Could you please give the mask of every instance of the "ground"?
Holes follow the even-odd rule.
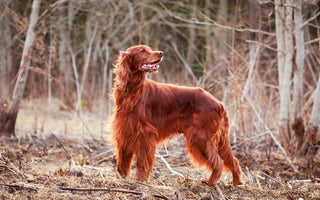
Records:
[[[0,199],[320,199],[320,160],[318,155],[314,159],[312,169],[308,169],[304,158],[293,158],[294,164],[299,172],[294,174],[291,166],[287,163],[286,159],[276,147],[272,146],[269,154],[262,149],[251,148],[244,151],[241,147],[235,147],[234,152],[240,162],[243,172],[244,185],[236,187],[231,186],[232,177],[228,172],[224,173],[220,183],[210,187],[202,183],[202,179],[208,178],[209,174],[205,169],[198,168],[191,163],[186,151],[184,138],[180,136],[175,137],[158,147],[157,154],[150,180],[144,183],[137,182],[133,179],[135,170],[135,163],[133,163],[130,178],[126,179],[119,178],[115,170],[116,160],[114,147],[107,142],[108,131],[100,133],[100,123],[98,115],[86,115],[84,125],[77,115],[60,110],[52,114],[52,112],[40,109],[35,110],[30,104],[25,103],[18,116],[16,137],[9,138],[5,137],[0,138]],[[175,171],[182,175],[174,174],[171,170]],[[79,122],[79,128],[75,125]]]

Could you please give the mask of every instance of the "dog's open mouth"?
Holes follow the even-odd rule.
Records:
[[[161,62],[161,58],[160,60],[158,60],[152,63],[147,64],[143,64],[141,67],[141,69],[147,72],[155,73],[158,72],[159,68],[160,68],[159,63]]]

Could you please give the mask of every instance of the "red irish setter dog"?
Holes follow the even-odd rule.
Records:
[[[112,125],[113,129],[113,139],[117,148],[117,170],[122,177],[127,177],[129,173],[132,159],[135,154],[136,160],[136,177],[138,181],[143,181],[147,180],[152,169],[157,144],[170,136],[181,133],[185,136],[187,149],[197,163],[207,166],[212,172],[210,179],[203,181],[210,186],[219,181],[224,167],[232,171],[233,179],[233,185],[241,185],[241,172],[238,161],[233,155],[229,140],[229,118],[223,104],[207,92],[200,88],[192,87],[183,87],[170,84],[158,83],[148,79],[146,73],[156,73],[159,69],[159,64],[162,60],[163,56],[163,51],[153,51],[149,46],[139,45],[128,48],[126,51],[121,51],[119,56],[115,63],[114,70],[116,75],[114,87],[115,108],[114,112]]]

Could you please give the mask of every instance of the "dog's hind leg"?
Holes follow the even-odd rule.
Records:
[[[209,185],[212,185],[220,180],[222,174],[224,161],[221,158],[218,153],[218,151],[215,144],[213,144],[211,140],[208,140],[206,144],[208,157],[208,162],[212,169],[212,172],[209,179],[207,181],[203,181]]]
[[[241,170],[239,164],[239,160],[234,157],[230,143],[229,134],[230,130],[229,123],[229,117],[227,112],[225,112],[224,115],[224,127],[223,125],[220,131],[221,131],[221,136],[220,141],[218,144],[218,151],[220,156],[223,160],[224,162],[224,166],[232,172],[233,178],[233,184],[234,186],[243,184],[241,180]]]
[[[210,169],[212,170],[211,177],[207,180],[202,181],[208,185],[212,185],[220,180],[222,174],[223,166],[223,162],[219,155],[217,150],[210,139],[209,140],[205,131],[194,128],[194,132],[188,132],[185,134],[186,138],[187,149],[195,161],[201,165],[205,165]]]
[[[234,186],[243,184],[241,180],[241,170],[240,168],[238,159],[233,156],[232,150],[228,139],[225,143],[220,145],[219,148],[219,154],[223,160],[224,162],[224,166],[232,172],[233,178],[233,184]]]

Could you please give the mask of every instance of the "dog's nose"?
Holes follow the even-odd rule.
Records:
[[[158,53],[161,58],[163,56],[163,52],[161,51],[158,52]]]

